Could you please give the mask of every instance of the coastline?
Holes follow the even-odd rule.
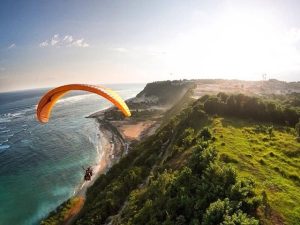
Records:
[[[120,140],[120,137],[115,138],[117,136],[114,130],[109,127],[113,125],[108,126],[105,122],[95,119],[98,124],[98,128],[100,133],[98,137],[98,147],[100,150],[100,156],[99,160],[95,166],[93,166],[94,175],[92,177],[91,181],[84,181],[81,185],[79,189],[75,191],[75,193],[72,198],[76,200],[74,204],[70,209],[65,217],[63,224],[65,225],[72,224],[79,214],[84,204],[86,197],[86,193],[89,187],[91,187],[100,175],[107,172],[110,167],[117,161],[120,159],[122,151],[123,145],[123,140]]]
[[[88,188],[93,186],[96,180],[101,174],[105,173],[125,155],[129,152],[132,146],[136,143],[141,141],[149,136],[153,135],[160,126],[162,122],[165,112],[170,109],[174,102],[171,105],[165,98],[170,97],[164,95],[159,97],[164,100],[160,100],[157,96],[148,96],[147,91],[144,89],[138,96],[125,100],[131,110],[132,116],[128,118],[124,117],[117,108],[113,107],[106,108],[91,114],[85,118],[94,119],[98,124],[98,128],[100,133],[98,136],[99,143],[100,157],[96,166],[93,166],[94,170],[94,175],[91,181],[86,182],[82,182],[81,186],[77,190],[69,201],[75,200],[76,204],[63,204],[58,211],[54,212],[54,220],[59,221],[55,218],[65,218],[57,224],[71,224],[84,213],[82,209],[86,200],[86,196]],[[176,93],[182,97],[182,92],[186,89],[185,85],[178,89],[178,85],[174,85],[173,89],[178,91]],[[148,92],[151,93],[153,87],[148,87]],[[52,220],[51,216],[46,219]]]
[[[128,153],[130,143],[135,140],[139,140],[149,135],[153,134],[160,124],[160,123],[156,121],[151,123],[147,120],[143,122],[140,121],[135,123],[127,121],[124,125],[123,122],[119,123],[113,122],[103,118],[101,116],[107,109],[98,112],[97,115],[98,116],[92,115],[87,118],[92,118],[96,120],[100,134],[98,137],[99,139],[98,146],[101,150],[100,151],[100,158],[96,166],[94,166],[94,175],[91,181],[85,182],[81,185],[81,187],[77,190],[72,198],[75,199],[76,203],[72,205],[65,217],[63,225],[69,225],[73,223],[80,214],[81,209],[83,208],[88,188],[91,187],[100,175],[107,172],[111,166],[118,162],[123,155]],[[127,132],[132,132],[134,137],[125,136]],[[135,127],[142,127],[143,129],[137,128]]]

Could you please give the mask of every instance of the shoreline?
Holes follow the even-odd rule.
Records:
[[[92,186],[95,181],[105,170],[108,163],[108,153],[114,150],[113,144],[109,143],[107,132],[108,131],[103,131],[99,129],[100,133],[100,137],[98,137],[98,141],[97,146],[100,149],[99,154],[100,152],[99,159],[93,167],[93,175],[90,181],[84,181],[81,185],[78,190],[75,191],[74,196],[75,197],[85,197],[87,189],[91,186]]]
[[[157,129],[160,124],[156,121],[148,125],[142,127],[147,128],[139,131],[138,137],[131,138],[124,136],[124,130],[120,129],[120,125],[112,123],[112,122],[106,119],[101,119],[98,117],[87,117],[94,119],[98,125],[99,132],[98,141],[98,148],[100,148],[100,156],[99,160],[94,168],[94,174],[91,181],[85,181],[81,184],[80,188],[76,191],[72,197],[78,199],[77,204],[74,204],[70,209],[65,218],[65,221],[61,224],[65,225],[69,225],[73,223],[77,218],[80,214],[80,212],[84,205],[86,198],[86,193],[89,187],[91,187],[100,175],[107,172],[115,163],[117,163],[122,156],[127,154],[129,145],[132,140],[140,140],[141,138],[145,138],[147,134],[151,134]],[[132,123],[128,129],[131,130],[136,126],[140,126],[139,122],[138,124]],[[98,112],[98,116],[102,114],[106,109]],[[149,120],[143,122],[149,123]]]
[[[94,119],[97,124],[100,134],[98,135],[99,141],[98,146],[100,146],[99,151],[100,155],[98,160],[97,158],[96,166],[93,166],[94,170],[94,175],[91,181],[85,182],[83,180],[71,198],[78,200],[75,204],[69,206],[65,215],[64,220],[59,224],[73,224],[83,213],[88,188],[94,185],[96,180],[101,174],[105,173],[125,155],[129,152],[132,146],[131,145],[141,141],[149,136],[154,134],[161,124],[165,112],[170,109],[174,102],[166,104],[165,105],[164,100],[159,101],[159,97],[153,96],[148,97],[146,88],[135,97],[125,100],[132,112],[132,116],[128,118],[125,118],[116,107],[108,107],[84,117]],[[184,86],[180,86],[182,90],[176,92],[178,96],[183,94],[182,93],[187,88]],[[172,86],[172,88],[178,90],[178,85]],[[164,95],[160,98],[164,99],[168,97]],[[148,87],[149,91],[151,94],[151,87]],[[75,198],[81,198],[79,200]]]
[[[105,124],[100,121],[96,119],[95,121],[98,125],[99,133],[97,146],[100,150],[100,154],[99,159],[96,165],[97,166],[93,166],[94,175],[92,177],[91,181],[84,181],[79,188],[80,189],[75,190],[74,194],[71,198],[79,199],[75,205],[69,210],[68,214],[65,218],[64,225],[72,224],[79,214],[84,205],[86,198],[86,193],[89,187],[91,187],[100,175],[107,172],[107,171],[115,162],[119,160],[120,156],[120,151],[123,146],[121,141],[117,138],[114,137],[116,136],[115,131]],[[116,139],[112,142],[112,137],[113,137]]]

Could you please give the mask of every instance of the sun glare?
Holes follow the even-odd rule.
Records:
[[[209,75],[225,74],[231,78],[248,79],[259,79],[263,73],[268,73],[275,74],[285,70],[289,70],[296,64],[299,56],[291,40],[296,37],[287,30],[281,29],[279,21],[269,15],[252,14],[240,11],[231,11],[227,13],[219,16],[212,24],[209,28],[196,28],[178,36],[174,42],[169,47],[166,57],[167,64],[172,68],[176,67],[178,73],[183,71],[194,74],[199,73]]]

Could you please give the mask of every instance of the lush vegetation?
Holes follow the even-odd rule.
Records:
[[[300,107],[300,93],[299,93],[294,92],[289,94],[283,95],[274,95],[276,94],[269,95],[267,96],[269,100],[270,100],[276,103],[286,106]]]
[[[258,224],[258,220],[252,216],[260,203],[260,198],[255,195],[254,190],[254,182],[250,180],[239,180],[234,170],[230,167],[220,163],[217,160],[217,151],[209,146],[209,142],[202,139],[201,136],[193,135],[188,130],[188,139],[192,138],[196,139],[195,143],[191,147],[192,154],[186,165],[179,169],[164,169],[151,176],[148,183],[144,187],[137,189],[130,194],[129,199],[119,218],[113,223],[118,224],[185,224],[203,224],[207,225],[220,224]],[[192,144],[193,142],[188,141],[183,143],[186,146]]]
[[[243,94],[228,95],[225,93],[220,93],[216,96],[203,96],[199,101],[204,104],[204,110],[211,114],[215,114],[228,116],[232,116],[242,118],[250,118],[256,121],[267,122],[272,122],[278,124],[284,125],[288,125],[294,127],[298,121],[300,117],[300,112],[299,108],[286,102],[286,104],[282,104],[278,101],[265,100],[257,97],[243,95]]]
[[[178,115],[169,120],[155,135],[136,145],[131,152],[110,170],[106,175],[102,175],[88,191],[86,203],[81,214],[75,224],[101,224],[110,221],[114,224],[258,224],[256,211],[263,197],[255,193],[255,183],[250,179],[244,179],[238,178],[236,171],[231,167],[218,160],[218,152],[213,146],[215,139],[210,130],[204,126],[211,123],[209,117],[202,110],[200,105],[196,104],[186,108]]]
[[[273,126],[271,136],[268,129],[273,125],[268,123],[258,125],[254,122],[233,118],[214,118],[213,122],[210,127],[216,140],[213,145],[219,150],[220,160],[230,165],[238,171],[240,176],[248,177],[254,180],[256,184],[256,193],[262,193],[264,198],[269,202],[263,206],[267,209],[265,212],[258,211],[262,224],[300,224],[300,195],[299,191],[300,181],[300,143],[296,138],[295,130],[289,127]]]
[[[293,225],[300,224],[300,195],[299,191],[300,181],[299,171],[300,167],[300,143],[298,138],[300,127],[297,100],[294,95],[282,97],[278,96],[273,96],[266,98],[260,98],[241,95],[228,95],[222,92],[216,96],[204,96],[194,102],[190,97],[192,93],[188,92],[173,108],[166,112],[161,126],[154,135],[141,142],[132,145],[129,154],[124,157],[105,174],[101,175],[92,187],[88,189],[86,203],[74,224],[80,225],[103,224],[162,224],[166,225],[171,224],[179,225],[183,224],[216,225],[289,224]]]

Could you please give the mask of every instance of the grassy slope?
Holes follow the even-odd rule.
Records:
[[[216,139],[214,143],[219,153],[220,159],[235,167],[240,177],[251,177],[255,180],[257,185],[256,192],[260,197],[265,190],[267,198],[267,202],[263,207],[270,205],[271,210],[262,209],[259,211],[262,224],[299,224],[300,214],[300,209],[297,203],[300,202],[299,185],[299,173],[300,161],[299,156],[300,144],[295,140],[295,136],[290,128],[275,128],[271,140],[267,133],[256,131],[257,122],[249,122],[234,118],[229,119],[217,118],[213,118],[209,125]],[[160,129],[156,135],[150,138],[125,158],[118,164],[112,168],[120,167],[124,172],[131,167],[137,166],[146,172],[141,177],[147,177],[149,173],[149,168],[144,168],[145,161],[151,168],[155,164],[162,168],[169,168],[178,169],[186,164],[191,155],[191,149],[187,149],[183,151],[174,151],[172,140],[169,147],[163,150],[160,147],[165,140],[157,143],[159,139],[166,139],[165,131],[174,129],[175,127],[171,126],[164,131]],[[198,131],[204,125],[200,122],[194,107],[187,117],[183,115],[177,123],[176,128],[171,136],[180,135],[186,127],[192,127]],[[99,202],[100,199],[105,200],[105,192],[102,191],[99,199],[95,198],[97,190],[104,190],[106,185],[97,187],[96,185],[92,188],[96,190],[91,199],[90,206],[86,205],[83,215],[87,221],[99,214],[100,211],[95,207]],[[122,200],[111,215],[118,211],[126,199],[126,195],[137,188],[136,186],[124,195]],[[122,175],[114,178],[108,174],[114,180],[123,180]],[[109,184],[115,182],[108,182],[108,190],[112,190]],[[170,111],[171,116],[177,113],[176,112]],[[129,165],[124,166],[120,165],[125,162]],[[178,105],[186,105],[179,101]],[[170,122],[167,118],[166,125]],[[78,224],[83,224],[81,219]],[[105,203],[101,201],[101,206]],[[112,171],[113,174],[119,174]],[[268,126],[271,124],[264,124]]]
[[[299,173],[300,161],[300,144],[295,139],[295,135],[275,127],[274,136],[270,138],[267,133],[254,131],[259,123],[236,119],[215,118],[201,121],[199,112],[201,108],[196,105],[190,106],[188,110],[182,111],[191,101],[188,94],[165,114],[163,125],[156,134],[133,147],[132,151],[110,170],[106,175],[102,175],[88,191],[88,199],[76,224],[101,224],[111,216],[117,214],[127,200],[131,193],[141,189],[141,183],[147,189],[147,177],[166,168],[179,169],[186,165],[192,153],[192,148],[179,150],[175,148],[176,140],[181,140],[181,135],[186,128],[193,127],[197,133],[204,126],[209,124],[217,141],[213,143],[219,153],[220,159],[236,168],[240,177],[252,177],[256,182],[256,192],[260,197],[265,190],[268,201],[265,205],[270,204],[272,211],[267,215],[261,215],[269,210],[262,209],[260,219],[263,224],[296,224],[300,224],[300,200],[300,195],[298,191],[300,183]],[[175,120],[170,119],[180,111],[182,115]]]
[[[215,118],[211,126],[217,139],[215,144],[223,160],[233,165],[239,172],[239,176],[251,177],[257,182],[257,193],[265,191],[267,195],[268,201],[273,211],[271,218],[272,223],[282,219],[289,224],[300,224],[300,196],[299,187],[300,183],[299,179],[300,159],[300,143],[296,141],[295,136],[288,132],[275,128],[274,135],[271,139],[266,133],[256,133],[255,130],[256,123],[248,122],[236,119],[231,119]]]

